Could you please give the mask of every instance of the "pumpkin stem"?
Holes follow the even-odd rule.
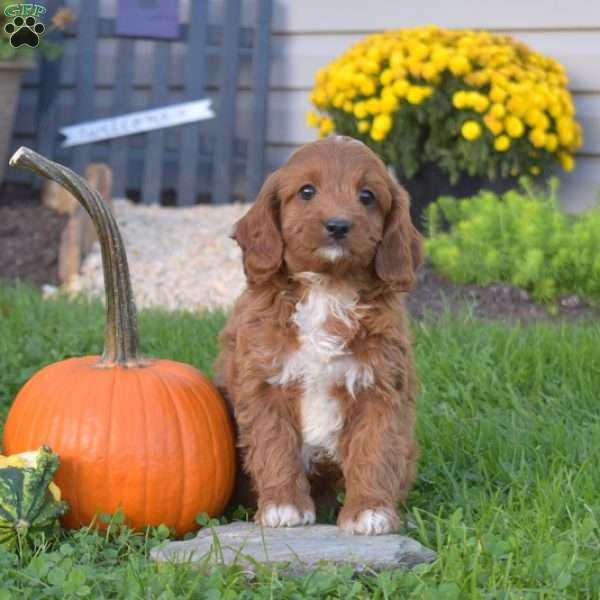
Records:
[[[10,165],[27,169],[55,181],[71,193],[80,203],[89,215],[95,227],[101,247],[106,303],[105,345],[102,357],[95,366],[100,368],[141,366],[148,363],[142,358],[139,348],[139,339],[137,321],[137,313],[134,301],[125,249],[116,221],[97,190],[90,187],[87,181],[66,167],[50,160],[26,147],[20,147],[10,159]]]

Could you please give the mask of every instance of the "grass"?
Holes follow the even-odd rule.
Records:
[[[254,580],[248,580],[239,567],[220,568],[208,577],[184,565],[156,565],[147,559],[148,550],[169,535],[163,527],[138,535],[114,522],[108,533],[85,530],[64,534],[60,541],[33,556],[19,557],[0,550],[0,600],[35,598],[232,598],[418,598],[437,600],[472,598],[600,598],[600,585],[600,328],[600,324],[541,324],[523,328],[480,322],[465,316],[415,324],[415,346],[422,385],[419,410],[419,437],[422,448],[420,478],[406,505],[418,528],[408,533],[438,552],[436,563],[413,570],[354,576],[347,569],[325,566],[304,577],[287,577],[278,570],[261,569]],[[0,287],[0,409],[4,416],[12,398],[30,375],[48,362],[100,350],[103,315],[100,305],[60,300],[44,302],[29,288]],[[140,317],[144,352],[191,363],[208,372],[216,351],[215,337],[225,318],[222,313],[197,316],[146,311]]]

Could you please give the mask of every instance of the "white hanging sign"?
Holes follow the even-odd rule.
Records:
[[[61,128],[59,132],[67,137],[63,142],[61,147],[70,147],[110,139],[131,135],[201,120],[213,118],[215,114],[211,107],[211,99],[204,99],[196,101],[186,102],[154,109],[135,112],[115,117],[91,121]]]

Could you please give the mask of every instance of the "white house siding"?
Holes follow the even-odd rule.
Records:
[[[579,154],[576,168],[572,173],[562,175],[562,197],[566,211],[577,212],[599,202],[600,178],[600,3],[587,0],[506,0],[502,2],[456,0],[452,2],[425,0],[415,2],[384,0],[275,0],[272,33],[272,59],[269,102],[268,145],[269,167],[273,169],[282,164],[293,150],[303,143],[315,139],[315,131],[305,125],[305,113],[309,106],[309,97],[315,71],[329,62],[367,34],[383,30],[430,24],[461,28],[484,28],[500,33],[512,35],[537,51],[554,57],[566,67],[577,109],[577,116],[584,129],[585,143]]]

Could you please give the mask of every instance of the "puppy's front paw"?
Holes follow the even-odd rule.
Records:
[[[257,522],[261,525],[267,527],[293,527],[301,525],[309,525],[315,523],[315,514],[313,510],[301,511],[295,506],[291,504],[268,504],[257,514]]]
[[[343,508],[338,519],[338,526],[347,533],[363,535],[376,535],[389,533],[397,529],[399,525],[399,520],[396,512],[384,507],[377,507],[370,509],[366,509],[355,513],[351,516],[345,516]]]

